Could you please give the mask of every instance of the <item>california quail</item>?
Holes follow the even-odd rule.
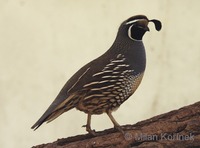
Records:
[[[149,20],[146,16],[142,15],[136,15],[124,21],[120,26],[115,40],[113,44],[108,51],[96,59],[90,62],[84,66],[73,75],[67,82],[59,93],[56,98],[46,111],[41,117],[31,128],[36,129],[45,122],[49,122],[53,120],[59,116],[63,113],[70,110],[70,109],[75,108],[88,114],[86,129],[90,134],[95,135],[95,132],[92,130],[90,125],[91,121],[91,116],[94,114],[98,114],[107,113],[113,124],[115,128],[122,132],[123,131],[119,124],[115,120],[111,113],[115,110],[133,94],[139,85],[142,79],[145,70],[146,62],[145,48],[144,48],[142,40],[144,34],[149,31],[148,24],[149,22],[153,22],[157,31],[161,30],[161,22],[158,20]]]

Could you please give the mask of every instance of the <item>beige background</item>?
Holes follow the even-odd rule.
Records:
[[[122,21],[135,14],[146,14],[150,19],[155,18],[162,20],[163,28],[161,32],[156,32],[153,25],[150,25],[151,32],[146,34],[144,38],[147,54],[147,67],[145,75],[141,85],[134,95],[127,102],[126,101],[114,115],[120,124],[131,124],[158,114],[162,113],[199,101],[200,93],[200,28],[200,15],[200,0],[150,0],[45,0],[0,0],[0,119],[0,147],[30,147],[38,144],[50,142],[59,138],[71,136],[85,133],[85,129],[80,127],[86,123],[86,116],[84,113],[74,110],[64,114],[50,124],[45,124],[34,132],[30,128],[43,113],[53,100],[67,80],[83,65],[105,52],[111,45],[115,38],[118,27]],[[102,130],[113,126],[107,116],[102,115],[100,116],[94,116],[92,122],[92,127],[98,130]]]

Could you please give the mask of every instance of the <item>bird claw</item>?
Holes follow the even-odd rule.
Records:
[[[94,136],[96,136],[96,134],[95,130],[90,130],[92,129],[89,130],[85,129],[89,132],[88,133]]]
[[[84,127],[86,127],[86,131],[90,134],[94,136],[96,136],[96,134],[95,130],[92,130],[90,126],[86,125],[81,126]]]
[[[122,128],[121,126],[114,126],[115,130],[116,129],[124,135],[125,133]]]

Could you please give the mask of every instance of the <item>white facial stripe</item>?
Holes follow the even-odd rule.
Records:
[[[146,19],[135,19],[137,20],[133,20],[126,23],[126,25],[128,25],[134,23],[138,21],[144,20]]]
[[[128,35],[130,39],[134,40],[131,36],[131,29],[133,25],[131,25],[128,30]]]
[[[143,41],[141,40],[137,40],[131,37],[131,27],[132,29],[133,25],[131,25],[128,30],[128,35],[131,40],[138,41]]]

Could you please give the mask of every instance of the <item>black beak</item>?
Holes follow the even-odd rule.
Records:
[[[150,31],[149,27],[147,25],[145,28],[146,31]]]
[[[158,31],[160,31],[162,27],[162,25],[160,21],[155,19],[151,19],[153,20],[149,20],[149,22],[153,22],[155,26],[155,29]]]

